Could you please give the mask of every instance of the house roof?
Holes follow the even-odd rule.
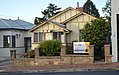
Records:
[[[70,7],[67,8],[61,12],[55,15],[48,19],[50,21],[63,13],[69,10],[73,9],[76,10],[74,8]],[[41,26],[48,22],[49,21],[44,21],[44,22],[32,28],[29,32],[31,32]]]
[[[29,32],[33,32],[34,30],[47,23],[48,22],[52,23],[61,27],[64,28],[62,25],[65,23],[66,23],[79,16],[83,14],[85,14],[89,16],[90,16],[92,15],[90,15],[85,13],[86,12],[80,11],[71,7],[69,7],[67,8],[61,12],[48,19],[49,20],[45,21],[42,23],[34,27],[30,30],[29,31]],[[79,13],[77,13],[77,14],[73,16],[61,23],[56,22],[52,21],[51,20],[55,18],[65,12],[69,10],[70,10],[73,9],[77,11],[79,11]],[[97,17],[92,16],[93,17],[95,18]],[[66,28],[65,27],[65,29],[66,29]],[[68,30],[68,29],[67,28],[67,30]]]
[[[39,25],[31,29],[29,32],[31,32],[36,29],[42,26],[47,23],[51,23],[56,25],[62,28],[66,31],[70,32],[72,30],[68,30],[65,25],[61,24],[60,23],[49,20],[46,20],[46,21]]]
[[[65,9],[61,12],[55,15],[48,19],[51,20],[55,18],[65,12],[72,9],[76,10],[74,8],[70,7],[69,7]]]
[[[5,29],[4,30],[9,29],[23,30],[28,30],[34,27],[35,25],[31,23],[18,19],[19,20],[14,20],[8,19],[10,20],[6,19],[1,19],[0,17],[0,29],[3,29],[1,30]]]
[[[60,23],[49,20],[47,21],[58,26],[62,28],[66,31],[70,31],[69,32],[72,30],[67,29],[65,25],[61,24]]]

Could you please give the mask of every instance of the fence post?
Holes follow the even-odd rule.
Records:
[[[94,56],[94,45],[90,45],[89,55],[92,56]]]
[[[35,58],[38,58],[40,55],[38,46],[36,49],[35,47]]]
[[[10,50],[11,59],[16,58],[16,50]]]
[[[105,57],[105,62],[108,63],[112,62],[112,55],[110,53],[110,45],[104,45],[104,49]]]
[[[66,44],[62,44],[61,49],[61,56],[65,56],[66,52]]]

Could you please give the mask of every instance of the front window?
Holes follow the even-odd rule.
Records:
[[[53,39],[57,39],[57,32],[53,32]]]
[[[16,42],[15,44],[16,39],[15,41],[15,35],[10,35],[12,36],[8,35],[4,35],[3,38],[3,47],[5,48],[9,48],[10,47],[15,48],[16,46]]]
[[[41,32],[37,33],[34,33],[34,42],[39,42],[43,40],[43,33]]]
[[[8,48],[10,47],[10,41],[9,43],[10,39],[10,36],[3,36],[3,47]]]
[[[38,42],[38,33],[34,33],[34,42]]]
[[[61,36],[62,32],[53,32],[53,39],[56,40],[60,40],[61,38]]]
[[[39,42],[43,40],[43,39],[42,36],[43,38],[43,33],[41,31],[39,34]]]
[[[16,39],[15,41],[15,36],[12,36],[12,48],[13,48],[17,47],[15,46],[16,44],[15,43]]]

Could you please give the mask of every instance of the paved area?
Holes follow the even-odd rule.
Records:
[[[102,71],[107,70],[119,70],[119,62],[117,63],[110,63],[98,62],[100,63],[89,64],[75,65],[51,65],[47,66],[35,67],[24,67],[20,68],[10,67],[0,67],[0,71],[3,72],[67,72],[82,71],[100,71],[104,70]]]
[[[8,57],[0,57],[0,67],[10,67],[10,58]]]

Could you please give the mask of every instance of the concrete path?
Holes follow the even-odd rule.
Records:
[[[10,58],[8,57],[0,57],[0,67],[9,67],[10,65]]]

